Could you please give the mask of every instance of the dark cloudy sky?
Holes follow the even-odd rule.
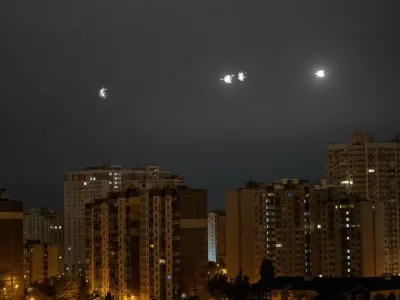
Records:
[[[210,208],[223,207],[223,188],[242,186],[248,179],[267,180],[287,176],[315,179],[324,175],[324,147],[325,143],[346,141],[353,130],[372,131],[378,139],[389,139],[395,131],[399,131],[400,93],[400,20],[395,1],[228,1],[184,0],[134,1],[130,0],[40,1],[0,1],[0,41],[1,130],[0,185],[10,190],[11,195],[30,204],[62,206],[63,196],[62,171],[110,161],[130,167],[147,162],[153,162],[184,176],[191,186],[208,188]],[[248,71],[248,80],[243,84],[226,86],[218,79],[224,74],[241,70]],[[102,85],[109,89],[109,97],[105,100],[97,98],[97,91]],[[325,80],[316,80],[313,74],[318,68],[324,68],[328,74]]]

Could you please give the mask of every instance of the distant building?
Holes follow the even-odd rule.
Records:
[[[400,172],[400,139],[398,134],[391,140],[387,142],[380,142],[374,141],[371,134],[367,133],[354,132],[348,142],[341,144],[331,144],[326,147],[326,176],[328,185],[333,186],[345,191],[359,195],[362,198],[377,202],[383,202],[385,207],[385,230],[386,238],[382,241],[385,245],[385,272],[396,275],[400,273],[400,192],[400,182],[397,177]],[[384,219],[380,219],[377,223],[382,224]]]
[[[128,188],[125,193],[113,193],[107,198],[95,200],[91,203],[86,204],[85,220],[86,224],[86,277],[92,289],[98,290],[102,295],[109,291],[114,295],[120,298],[127,297],[139,297],[144,300],[151,299],[181,299],[182,295],[201,295],[205,291],[207,279],[207,195],[206,190],[189,189],[184,187],[172,188],[148,189]]]
[[[16,201],[11,201],[3,188],[0,192],[0,280],[4,282],[3,292],[8,297],[14,297],[18,299],[23,296],[23,283],[24,285],[23,270],[24,263],[23,256],[23,206],[22,202]]]
[[[183,178],[179,176],[174,175],[169,171],[163,171],[155,164],[140,165],[133,169],[123,170],[121,165],[113,165],[109,163],[101,166],[89,166],[82,170],[64,173],[64,208],[65,230],[65,262],[70,273],[74,275],[84,275],[85,243],[84,232],[82,228],[84,225],[84,218],[85,204],[90,203],[94,199],[102,199],[107,198],[109,192],[116,192],[128,187],[135,187],[148,189],[179,185],[183,182]]]
[[[25,287],[29,287],[34,283],[42,283],[49,279],[60,275],[61,255],[59,247],[56,245],[50,245],[46,243],[40,243],[40,241],[27,241],[25,245],[25,258],[24,267]]]
[[[226,221],[225,212],[220,210],[208,212],[208,260],[219,263],[225,263],[226,257],[226,224],[225,226]]]
[[[45,244],[53,245],[58,247],[58,252],[63,259],[59,262],[60,270],[61,272],[63,270],[64,240],[64,215],[62,211],[60,211],[46,207],[42,207],[24,206],[24,215],[23,219],[24,225],[24,245],[29,241],[40,241],[40,243]]]

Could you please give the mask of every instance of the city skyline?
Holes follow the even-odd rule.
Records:
[[[2,9],[1,28],[6,28],[5,41],[7,46],[0,49],[1,76],[4,113],[0,121],[4,154],[0,159],[3,171],[0,176],[0,185],[8,189],[13,199],[20,199],[29,204],[62,207],[62,172],[105,162],[123,163],[127,167],[152,162],[185,176],[188,185],[209,189],[210,209],[222,207],[224,189],[240,185],[251,178],[264,180],[288,176],[307,178],[323,177],[323,146],[343,139],[354,130],[373,132],[378,139],[387,140],[397,128],[399,61],[397,32],[400,22],[391,4],[365,0],[362,5],[347,2],[317,3],[246,3],[242,1],[206,1],[181,4],[161,1],[140,3],[131,2],[115,3],[88,0],[63,3],[9,3]],[[235,74],[244,70],[249,76],[243,83],[227,85],[219,79],[225,74]],[[107,91],[107,97],[99,99],[98,92],[103,86]],[[317,70],[324,70],[325,78],[315,78]]]

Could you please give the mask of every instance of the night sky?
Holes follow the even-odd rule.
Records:
[[[327,143],[347,141],[354,130],[373,132],[376,139],[389,139],[395,131],[399,131],[400,107],[400,20],[394,1],[237,1],[207,0],[111,1],[107,0],[27,1],[0,1],[0,45],[1,127],[0,186],[8,189],[12,198],[23,200],[28,204],[47,205],[61,208],[63,201],[63,172],[109,161],[129,167],[150,162],[184,176],[189,186],[209,188],[209,208],[223,207],[223,189],[242,186],[248,180],[269,180],[284,177],[299,177],[313,180],[324,176],[324,147]],[[244,83],[228,85],[219,80],[224,74],[246,70],[249,78]],[[100,99],[96,93],[103,86],[108,88],[108,99]],[[319,81],[314,74],[320,68],[325,69],[327,77]]]

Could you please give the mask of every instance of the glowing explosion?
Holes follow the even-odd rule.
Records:
[[[231,84],[235,81],[235,77],[236,77],[234,74],[229,74],[220,79],[222,81],[223,81],[227,84]],[[242,82],[245,81],[247,78],[247,74],[245,72],[241,71],[237,74],[237,82],[238,81]]]
[[[231,84],[234,78],[234,75],[233,74],[227,75],[224,77],[220,79],[223,80],[225,83],[230,84]]]
[[[320,78],[321,78],[325,77],[325,73],[324,70],[320,70],[316,72],[315,75]]]
[[[99,97],[103,99],[107,98],[107,89],[103,87],[99,90],[98,96],[99,94]]]
[[[238,73],[238,80],[243,82],[247,77],[246,73],[245,73],[241,71]]]

